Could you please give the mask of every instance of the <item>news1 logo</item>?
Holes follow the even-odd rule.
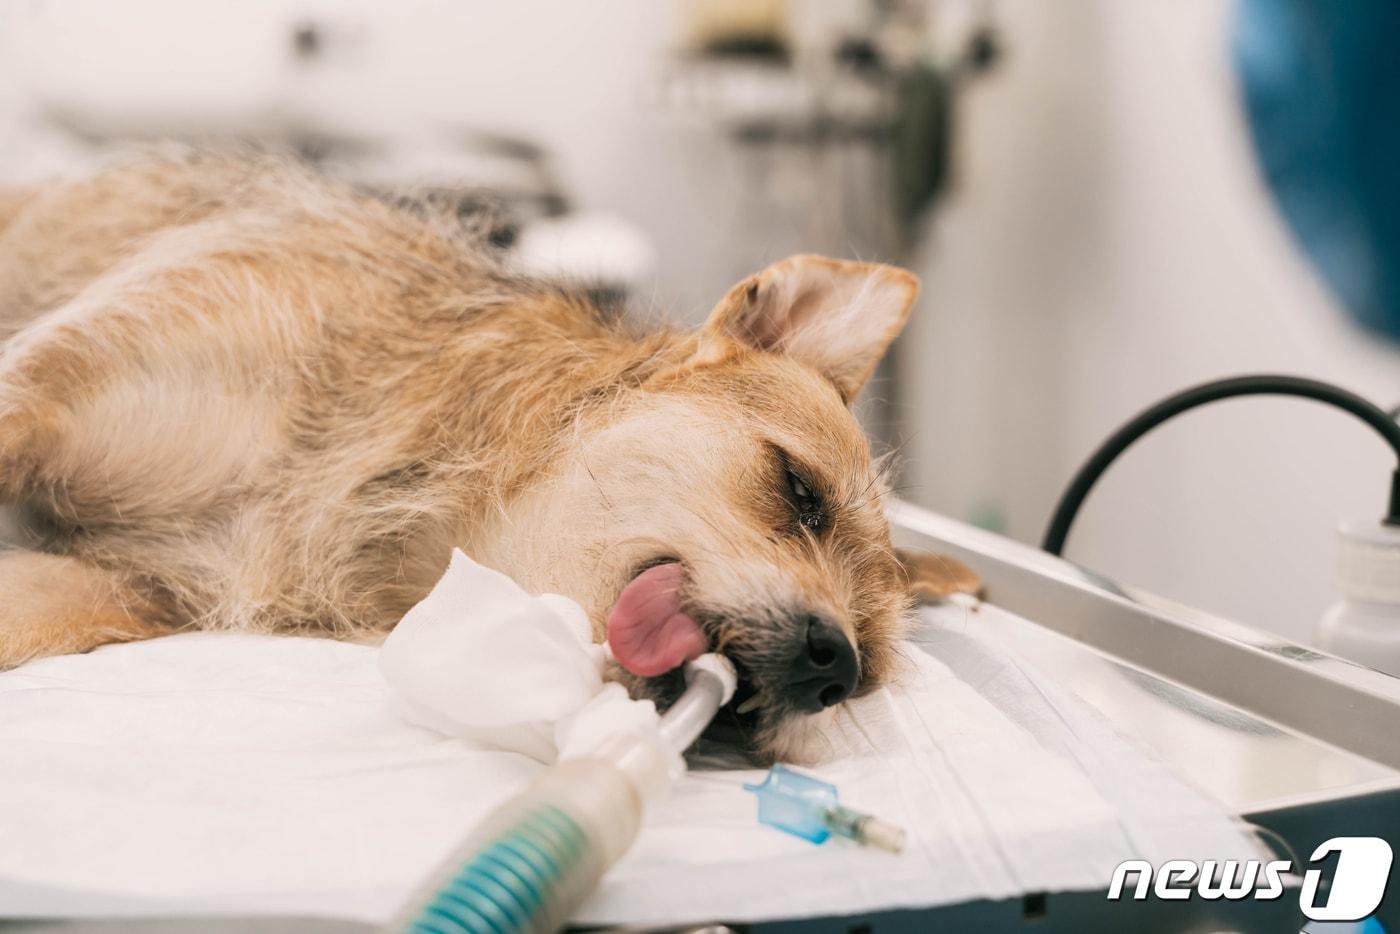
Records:
[[[1289,860],[1202,861],[1168,860],[1155,870],[1146,860],[1129,859],[1116,866],[1107,897],[1112,902],[1122,899],[1130,876],[1135,874],[1131,899],[1146,900],[1149,890],[1161,900],[1186,900],[1194,895],[1207,900],[1278,899],[1284,892],[1283,877],[1293,870]],[[1322,843],[1312,853],[1308,864],[1316,864],[1337,852],[1338,860],[1329,890],[1319,905],[1320,868],[1305,869],[1299,896],[1299,908],[1307,919],[1321,921],[1359,921],[1371,915],[1379,905],[1386,888],[1393,860],[1392,848],[1384,839],[1373,837],[1334,837]]]

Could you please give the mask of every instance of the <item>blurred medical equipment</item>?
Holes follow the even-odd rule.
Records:
[[[1325,613],[1317,625],[1315,641],[1323,649],[1400,678],[1400,526],[1365,522],[1348,522],[1338,528],[1334,583],[1342,598]]]
[[[1260,375],[1236,377],[1209,382],[1172,395],[1143,411],[1110,436],[1079,470],[1059,502],[1045,534],[1042,547],[1051,554],[1060,555],[1072,524],[1084,500],[1103,472],[1134,442],[1154,428],[1178,414],[1215,401],[1242,396],[1265,395],[1296,396],[1326,403],[1351,414],[1370,425],[1392,449],[1400,462],[1400,426],[1385,411],[1356,394],[1324,382],[1285,375]],[[1398,463],[1387,484],[1387,505],[1381,521],[1386,525],[1400,526],[1400,463]]]
[[[1327,613],[1317,625],[1318,645],[1351,660],[1400,676],[1400,428],[1393,416],[1360,396],[1326,382],[1283,375],[1257,375],[1221,379],[1196,386],[1165,398],[1134,417],[1103,442],[1079,470],[1057,504],[1041,545],[1049,554],[1060,555],[1075,517],[1095,484],[1111,464],[1138,439],[1176,415],[1222,399],[1262,395],[1298,397],[1329,404],[1360,419],[1377,432],[1396,454],[1397,464],[1389,479],[1386,509],[1379,522],[1343,525],[1335,577],[1345,601]]]
[[[377,36],[377,30],[393,31],[394,15],[359,4],[308,0],[222,7],[147,0],[140,5],[145,16],[79,0],[54,0],[0,9],[0,57],[27,104],[22,147],[0,147],[7,184],[81,170],[130,146],[177,141],[219,151],[289,153],[367,190],[461,222],[465,230],[527,274],[585,289],[609,309],[652,281],[655,249],[638,227],[609,213],[579,208],[547,148],[516,128],[496,129],[489,119],[474,119],[468,103],[459,118],[411,114],[404,100],[364,100],[367,91],[393,95],[395,90],[366,87],[365,71],[404,51]]]
[[[660,112],[676,126],[718,138],[738,173],[736,241],[730,273],[742,277],[754,257],[813,252],[907,264],[923,236],[927,217],[949,185],[957,98],[973,80],[991,70],[1003,55],[992,4],[930,0],[880,0],[824,4],[738,3],[727,0],[691,0],[684,46],[660,77],[655,91]],[[887,354],[857,412],[877,442],[895,441],[898,382],[894,354]]]

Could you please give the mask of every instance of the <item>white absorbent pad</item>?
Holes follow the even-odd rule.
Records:
[[[0,675],[0,915],[299,913],[384,921],[487,810],[515,792],[544,766],[520,752],[489,751],[403,720],[391,706],[373,647],[304,638],[192,633],[36,662]],[[819,847],[757,823],[755,799],[739,787],[762,771],[691,771],[647,817],[637,843],[576,918],[585,922],[745,921],[943,904],[1036,891],[1104,888],[1122,858],[1244,858],[1260,849],[1227,813],[1115,730],[1067,687],[1050,682],[953,606],[926,610],[928,630],[898,683],[846,705],[828,732],[830,759],[810,771],[839,786],[843,802],[907,828],[907,849],[898,856],[833,840]]]

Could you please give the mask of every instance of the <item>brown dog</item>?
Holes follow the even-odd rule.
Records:
[[[580,602],[612,644],[634,690],[667,700],[676,676],[663,673],[706,644],[724,649],[742,669],[747,703],[736,717],[761,755],[800,753],[806,718],[887,675],[907,603],[907,582],[881,510],[882,481],[848,406],[907,317],[918,286],[911,274],[886,266],[794,256],[733,287],[698,333],[627,334],[578,297],[506,275],[450,226],[350,190],[293,165],[186,155],[143,162],[0,202],[0,498],[26,510],[34,550],[0,553],[0,666],[185,627],[361,636],[385,631],[435,583],[454,544],[534,590],[560,592]]]

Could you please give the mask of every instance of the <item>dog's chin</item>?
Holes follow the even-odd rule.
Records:
[[[838,708],[833,707],[814,714],[803,714],[789,715],[778,723],[765,747],[772,760],[800,765],[817,763],[831,756],[832,746],[828,731]]]
[[[705,732],[700,745],[706,754],[718,754],[725,750],[740,757],[749,765],[767,766],[777,762],[796,764],[812,764],[824,758],[832,746],[825,734],[833,715],[832,709],[815,714],[781,713],[762,709],[739,715],[730,707],[725,707]]]
[[[734,765],[767,766],[779,761],[797,764],[811,764],[823,758],[831,747],[825,732],[834,715],[835,707],[812,715],[793,711],[780,702],[769,702],[763,697],[758,705],[741,713],[739,709],[758,692],[750,684],[742,682],[735,696],[718,713],[688,757],[696,757],[715,766]],[[625,685],[633,698],[653,700],[663,713],[680,695],[684,688],[684,678],[679,669],[656,677],[638,677],[619,668],[613,676]]]

